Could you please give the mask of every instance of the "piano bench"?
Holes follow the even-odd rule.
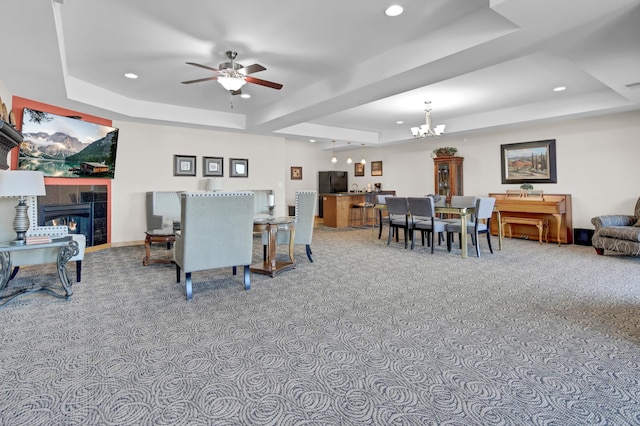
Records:
[[[508,226],[509,232],[509,237],[512,238],[511,228],[511,224],[530,225],[537,227],[539,232],[539,243],[542,244],[543,238],[543,231],[544,233],[544,238],[546,243],[548,243],[548,236],[549,226],[548,219],[544,218],[535,218],[515,217],[503,216],[501,219],[501,224],[504,231],[506,225],[510,225]]]

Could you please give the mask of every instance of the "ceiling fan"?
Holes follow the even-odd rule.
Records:
[[[236,51],[227,51],[225,55],[229,58],[230,62],[225,62],[219,65],[219,69],[214,68],[204,65],[191,62],[185,62],[188,64],[216,72],[216,75],[209,77],[181,82],[184,84],[189,84],[207,81],[216,80],[227,90],[233,95],[237,95],[241,94],[241,87],[246,83],[251,83],[279,90],[284,85],[249,76],[249,74],[266,70],[262,65],[254,64],[246,67],[234,61],[237,55]]]

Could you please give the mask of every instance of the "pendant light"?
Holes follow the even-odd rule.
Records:
[[[352,156],[349,156],[346,161],[348,163],[346,164],[351,164],[353,161],[351,157]],[[352,144],[350,143],[352,142],[347,142],[348,145]]]
[[[332,155],[331,162],[335,164],[338,161],[336,156],[335,155],[335,141],[332,141],[333,146],[332,151]]]
[[[362,158],[360,162],[360,163],[364,165],[366,164],[366,160],[364,156],[364,148],[365,144],[362,144],[363,149],[362,152]]]

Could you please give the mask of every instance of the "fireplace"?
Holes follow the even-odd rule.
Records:
[[[67,226],[69,234],[83,234],[86,238],[86,246],[94,246],[93,217],[93,209],[91,203],[79,203],[77,204],[60,204],[40,205],[38,215],[39,226]]]
[[[39,226],[67,226],[69,234],[85,234],[87,247],[102,245],[108,243],[108,199],[107,186],[103,185],[52,185],[46,184],[47,195],[38,197],[37,222]]]

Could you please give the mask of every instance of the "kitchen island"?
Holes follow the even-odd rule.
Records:
[[[350,220],[351,208],[354,204],[363,203],[365,202],[365,193],[361,192],[348,192],[344,193],[339,193],[321,194],[323,202],[323,222],[325,226],[337,228],[350,227]]]

